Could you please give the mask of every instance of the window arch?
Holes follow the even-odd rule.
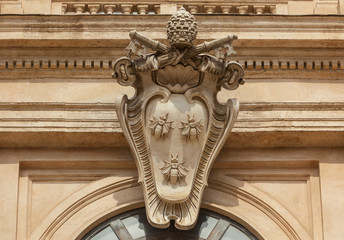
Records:
[[[119,240],[117,239],[134,240],[181,240],[186,239],[190,240],[194,239],[231,240],[257,240],[257,238],[244,227],[231,219],[211,211],[202,209],[200,213],[198,221],[193,229],[189,230],[180,230],[174,227],[173,221],[171,221],[170,227],[165,229],[154,228],[148,223],[144,208],[134,210],[124,213],[110,219],[104,222],[92,230],[83,237],[82,240]]]

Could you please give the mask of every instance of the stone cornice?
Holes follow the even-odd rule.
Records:
[[[62,57],[58,54],[49,56],[32,56],[22,57],[0,56],[0,81],[24,81],[22,80],[33,81],[48,82],[52,81],[51,76],[54,76],[54,81],[62,82],[67,81],[73,81],[77,82],[81,81],[104,82],[116,82],[111,77],[113,60],[117,57],[104,56],[101,58],[98,56],[91,57],[91,53],[88,57],[80,56],[73,58],[69,56]],[[344,59],[338,56],[322,58],[320,57],[291,57],[287,58],[283,56],[266,57],[252,56],[232,57],[232,59],[238,61],[245,69],[246,80],[251,81],[277,81],[293,79],[301,81],[314,82],[334,81],[339,82],[344,79]]]
[[[15,81],[29,81],[42,83],[52,81],[81,81],[104,82],[111,81],[112,63],[129,42],[129,31],[135,29],[148,37],[161,40],[165,38],[165,24],[170,15],[129,15],[97,16],[83,15],[48,16],[36,15],[1,15],[0,20],[0,79],[3,83]],[[245,67],[247,81],[287,81],[291,79],[310,82],[334,80],[338,82],[342,81],[344,72],[343,48],[344,40],[344,16],[271,16],[223,15],[217,14],[207,15],[200,15],[195,16],[201,24],[199,35],[201,40],[208,40],[234,33],[240,36],[234,47],[240,55],[232,57]],[[52,103],[0,103],[0,147],[100,147],[127,146],[117,119],[114,104]],[[339,102],[318,103],[312,102],[284,103],[241,103],[241,111],[232,133],[226,143],[225,147],[263,147],[344,146],[344,128],[343,103]],[[150,33],[148,29],[155,29]]]
[[[128,32],[134,28],[151,38],[162,40],[166,38],[166,25],[169,15],[115,15],[111,16],[101,15],[7,15],[1,15],[0,20],[0,45],[15,46],[57,46],[89,46],[98,47],[125,46],[129,41]],[[344,36],[344,16],[322,16],[318,15],[302,16],[266,15],[252,16],[244,15],[198,14],[196,17],[202,28],[199,29],[198,38],[201,41],[215,38],[214,34],[218,37],[223,37],[231,33],[237,34],[240,38],[236,43],[236,47],[245,46],[260,46],[329,47],[342,47]],[[154,29],[154,32],[145,32],[149,29]]]
[[[111,71],[113,62],[112,59],[116,57],[111,56],[99,58],[99,56],[76,56],[73,58],[70,56],[63,57],[54,55],[48,56],[40,56],[12,57],[3,56],[0,60],[0,70],[12,70],[16,69],[17,72],[10,73],[20,75],[23,70],[31,72],[34,70],[51,70],[57,69],[62,70],[66,69],[73,70],[80,70],[84,69],[88,70],[92,69],[99,70]],[[249,71],[252,70],[309,70],[313,71],[330,70],[344,70],[344,58],[336,56],[326,58],[317,56],[313,57],[295,57],[273,56],[268,57],[252,56],[232,57],[232,61],[236,61],[243,65],[244,69]],[[44,71],[41,71],[42,75],[44,77]],[[0,79],[4,78],[4,76],[0,76]],[[108,72],[104,73],[110,76]]]
[[[88,147],[112,147],[117,146],[126,147],[127,145],[118,122],[114,104],[108,103],[26,103],[0,103],[0,147]],[[237,121],[225,145],[227,147],[294,147],[317,146],[344,146],[344,104],[340,102],[309,102],[299,103],[273,102],[267,103],[259,102],[257,103],[241,103],[241,110]]]

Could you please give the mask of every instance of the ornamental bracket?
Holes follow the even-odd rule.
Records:
[[[207,185],[208,176],[212,165],[229,134],[236,120],[240,106],[236,99],[229,99],[226,104],[218,103],[217,94],[221,89],[234,90],[244,83],[244,71],[241,65],[234,61],[230,61],[230,55],[235,54],[232,43],[238,36],[230,35],[224,38],[196,45],[192,45],[197,36],[197,24],[193,15],[182,8],[171,16],[167,29],[167,35],[170,45],[166,45],[162,43],[143,36],[135,31],[130,32],[131,43],[127,46],[128,55],[119,59],[115,62],[113,76],[120,85],[134,87],[136,91],[135,95],[130,99],[125,95],[117,102],[116,107],[118,117],[125,136],[130,146],[138,169],[139,181],[143,190],[148,221],[154,226],[160,228],[167,228],[170,224],[170,220],[174,220],[176,228],[186,230],[191,229],[195,224],[197,220],[204,189]],[[204,53],[214,52],[215,56]]]

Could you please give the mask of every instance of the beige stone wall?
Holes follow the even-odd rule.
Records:
[[[218,158],[209,179],[209,186],[204,194],[203,207],[216,211],[233,218],[264,239],[340,239],[343,233],[341,227],[337,224],[343,217],[343,206],[337,203],[344,188],[343,184],[337,180],[343,178],[342,174],[343,149],[337,148],[325,149],[300,148],[278,149],[264,148],[266,149],[224,149]],[[135,165],[128,149],[116,149],[107,149],[49,150],[45,149],[25,150],[1,150],[2,169],[2,185],[7,194],[2,196],[1,211],[8,214],[2,214],[1,232],[8,239],[38,239],[43,236],[43,239],[71,239],[78,238],[92,227],[111,216],[143,205],[143,197],[137,182]],[[12,203],[18,201],[18,205]]]
[[[114,107],[115,98],[123,94],[133,94],[133,90],[120,87],[111,78],[112,61],[126,54],[124,49],[128,42],[128,32],[134,28],[149,37],[161,40],[165,38],[165,25],[168,15],[140,16],[77,16],[65,14],[67,16],[1,16],[0,29],[0,184],[0,234],[5,239],[78,239],[90,229],[111,216],[144,205],[141,190],[137,183],[135,164],[119,126]],[[344,234],[341,223],[344,217],[343,194],[344,138],[343,134],[344,102],[343,20],[341,16],[235,16],[210,14],[197,16],[200,26],[199,39],[204,40],[222,37],[229,33],[236,33],[240,39],[233,45],[239,54],[233,58],[244,65],[246,73],[246,84],[237,91],[220,93],[219,100],[235,97],[241,102],[241,111],[232,133],[215,163],[203,201],[202,207],[213,210],[230,217],[244,225],[262,239],[341,239]],[[287,11],[291,14],[303,14],[300,7],[308,10],[311,2],[314,8],[323,6],[325,2],[299,1],[285,1],[276,11]],[[2,14],[6,4],[25,12],[25,5],[15,2],[0,3]],[[61,1],[38,9],[54,9]],[[164,9],[173,8],[173,3]]]

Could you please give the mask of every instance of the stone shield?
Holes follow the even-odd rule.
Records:
[[[118,60],[115,65],[115,73],[120,84],[133,86],[136,90],[135,96],[131,100],[125,96],[117,103],[117,112],[119,120],[132,151],[138,168],[139,177],[144,193],[147,216],[150,223],[155,227],[164,228],[169,226],[171,220],[175,220],[175,226],[180,229],[189,229],[193,227],[197,219],[203,193],[211,167],[215,159],[235,122],[239,108],[238,102],[234,99],[230,99],[226,104],[222,104],[217,101],[216,95],[223,83],[217,75],[186,65],[179,64],[154,71],[149,71],[130,74],[130,59],[124,58]]]

